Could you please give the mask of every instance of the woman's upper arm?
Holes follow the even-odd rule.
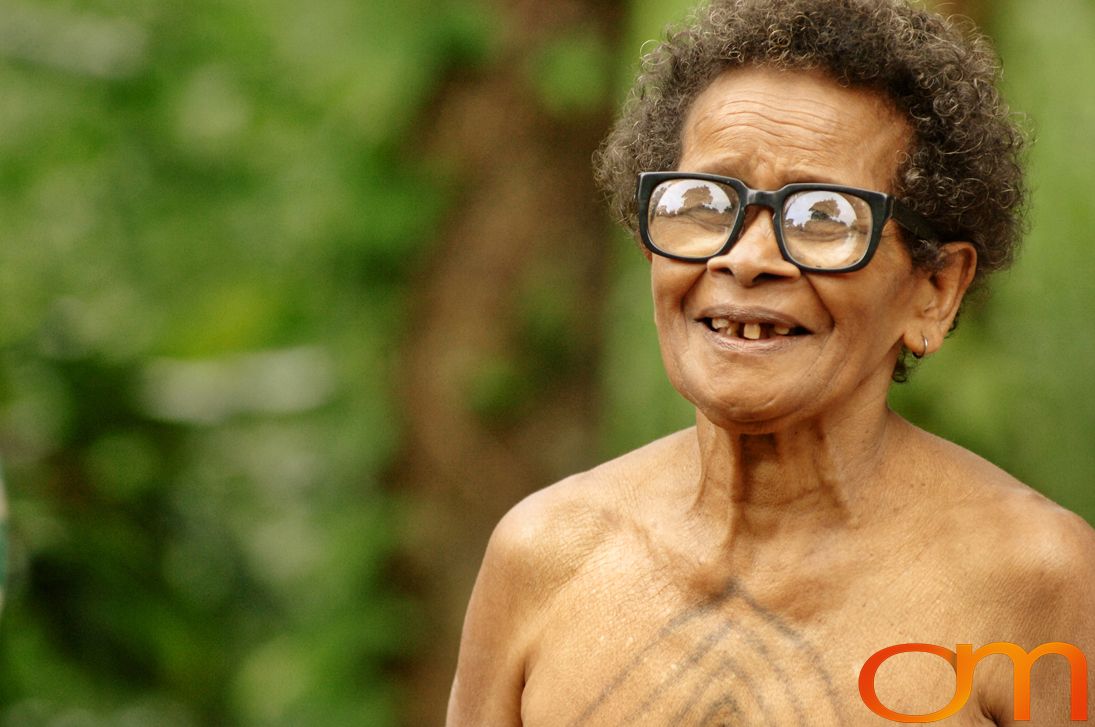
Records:
[[[1075,677],[1086,677],[1087,699],[1095,695],[1095,574],[1095,531],[1077,515],[1058,511],[1045,527],[1030,533],[1029,551],[1032,555],[1013,584],[1015,593],[1025,593],[1020,615],[1024,628],[1020,629],[1017,638],[1007,638],[1028,652],[1044,645],[1047,655],[1034,662],[996,664],[998,677],[996,700],[999,725],[1017,724],[1014,718],[1015,700],[1029,696],[1033,723],[1047,726],[1072,724],[1073,698],[1080,699],[1080,692],[1072,681],[1074,669],[1078,669]],[[1063,642],[1068,650],[1078,650],[1087,663],[1083,665],[1075,664],[1055,642]],[[1017,695],[1018,670],[1031,679],[1027,688]]]
[[[446,723],[447,727],[469,727],[484,725],[504,727],[521,725],[521,698],[524,685],[526,660],[531,646],[531,621],[536,605],[532,596],[537,590],[536,578],[538,554],[543,552],[543,543],[539,542],[534,508],[523,502],[504,517],[491,536],[471,597],[465,618],[456,673],[450,696]]]

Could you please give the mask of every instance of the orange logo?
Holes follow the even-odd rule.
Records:
[[[876,714],[891,721],[903,723],[925,723],[939,721],[955,714],[964,707],[972,694],[974,670],[979,661],[986,656],[994,654],[1006,654],[1012,662],[1014,677],[1013,709],[1015,721],[1026,721],[1030,719],[1030,674],[1033,663],[1046,654],[1058,654],[1067,658],[1070,665],[1070,721],[1086,721],[1088,713],[1087,672],[1086,656],[1075,646],[1061,641],[1042,644],[1029,653],[1015,644],[1007,642],[994,642],[974,651],[971,644],[957,644],[957,652],[933,644],[909,643],[887,647],[875,653],[866,661],[859,675],[859,690],[864,703]],[[895,655],[910,652],[922,652],[936,655],[948,661],[956,671],[956,687],[953,699],[943,709],[927,714],[904,714],[890,709],[879,700],[875,687],[875,680],[878,669],[888,659]]]

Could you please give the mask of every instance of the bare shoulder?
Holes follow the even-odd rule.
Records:
[[[532,494],[514,506],[499,522],[491,538],[485,562],[496,561],[515,577],[521,588],[541,603],[566,584],[576,572],[624,527],[640,504],[642,487],[677,458],[677,453],[694,439],[688,430],[658,440],[584,472],[576,474]]]
[[[930,564],[943,584],[947,608],[939,610],[950,623],[947,633],[982,647],[1011,645],[1027,652],[1068,654],[1068,648],[1090,655],[1095,653],[1095,530],[1084,520],[992,464],[958,446],[929,436],[917,456],[932,463],[934,486],[927,516],[917,519],[935,542],[928,547],[938,556]],[[1038,725],[1064,724],[1069,714],[1069,691],[1059,687],[1080,675],[1070,673],[1070,659],[1050,658],[1031,671],[1029,662],[1025,667],[1035,699],[1033,719]],[[996,724],[1014,724],[1013,711],[1022,665],[1010,659],[989,658],[979,667],[975,683],[980,703]],[[1088,673],[1088,689],[1095,689],[1095,673]]]
[[[954,494],[948,501],[946,517],[958,541],[966,544],[962,564],[977,581],[996,583],[1000,591],[1007,594],[1007,605],[1023,632],[1054,631],[1060,639],[1061,632],[1090,633],[1087,638],[1095,638],[1095,625],[1089,614],[1095,612],[1095,530],[1082,518],[982,458],[954,444],[935,438],[930,446],[937,449],[941,486]]]
[[[463,725],[519,725],[523,684],[542,629],[556,597],[621,528],[633,504],[635,488],[664,462],[681,434],[662,439],[588,471],[567,478],[530,495],[513,507],[500,521],[491,535],[466,613],[456,674],[449,703],[447,724],[451,727]]]

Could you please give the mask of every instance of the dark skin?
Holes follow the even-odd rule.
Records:
[[[885,406],[890,374],[901,346],[931,352],[941,346],[977,264],[971,245],[950,242],[940,271],[915,269],[890,222],[873,262],[860,271],[839,275],[805,274],[779,257],[767,211],[754,213],[734,248],[704,264],[651,259],[654,310],[666,369],[673,383],[697,408],[697,425],[535,494],[507,513],[493,535],[468,609],[448,725],[893,725],[866,708],[858,690],[858,673],[871,654],[894,643],[921,642],[946,646],[1010,641],[1029,649],[1048,641],[1067,641],[1095,655],[1095,533],[1087,524],[982,459],[910,425]],[[753,69],[724,73],[698,98],[686,119],[680,168],[736,176],[755,188],[774,189],[793,181],[824,181],[887,191],[908,141],[907,124],[874,92],[843,88],[821,75]],[[875,686],[883,704],[907,715],[933,712],[947,703],[956,689],[953,669],[935,655],[896,656],[879,671]],[[969,704],[942,725],[1012,725],[1012,676],[1006,657],[993,656],[979,664]],[[1066,661],[1048,656],[1032,672],[1033,720],[1025,724],[1064,725],[1069,722]],[[712,316],[769,327],[791,323],[803,336],[734,337],[710,328]]]

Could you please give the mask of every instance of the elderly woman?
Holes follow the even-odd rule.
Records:
[[[994,86],[997,65],[985,44],[942,18],[894,0],[716,0],[647,56],[629,103],[598,157],[598,176],[650,261],[655,318],[665,367],[673,384],[696,408],[696,425],[531,495],[506,515],[492,536],[468,610],[448,721],[449,725],[863,725],[943,719],[953,725],[1013,724],[1029,702],[1034,725],[1059,725],[1086,718],[1084,686],[1095,692],[1082,652],[1095,658],[1095,531],[983,459],[910,425],[887,407],[888,388],[906,375],[907,353],[920,359],[941,347],[969,287],[1009,263],[1022,226],[1021,141]]]

